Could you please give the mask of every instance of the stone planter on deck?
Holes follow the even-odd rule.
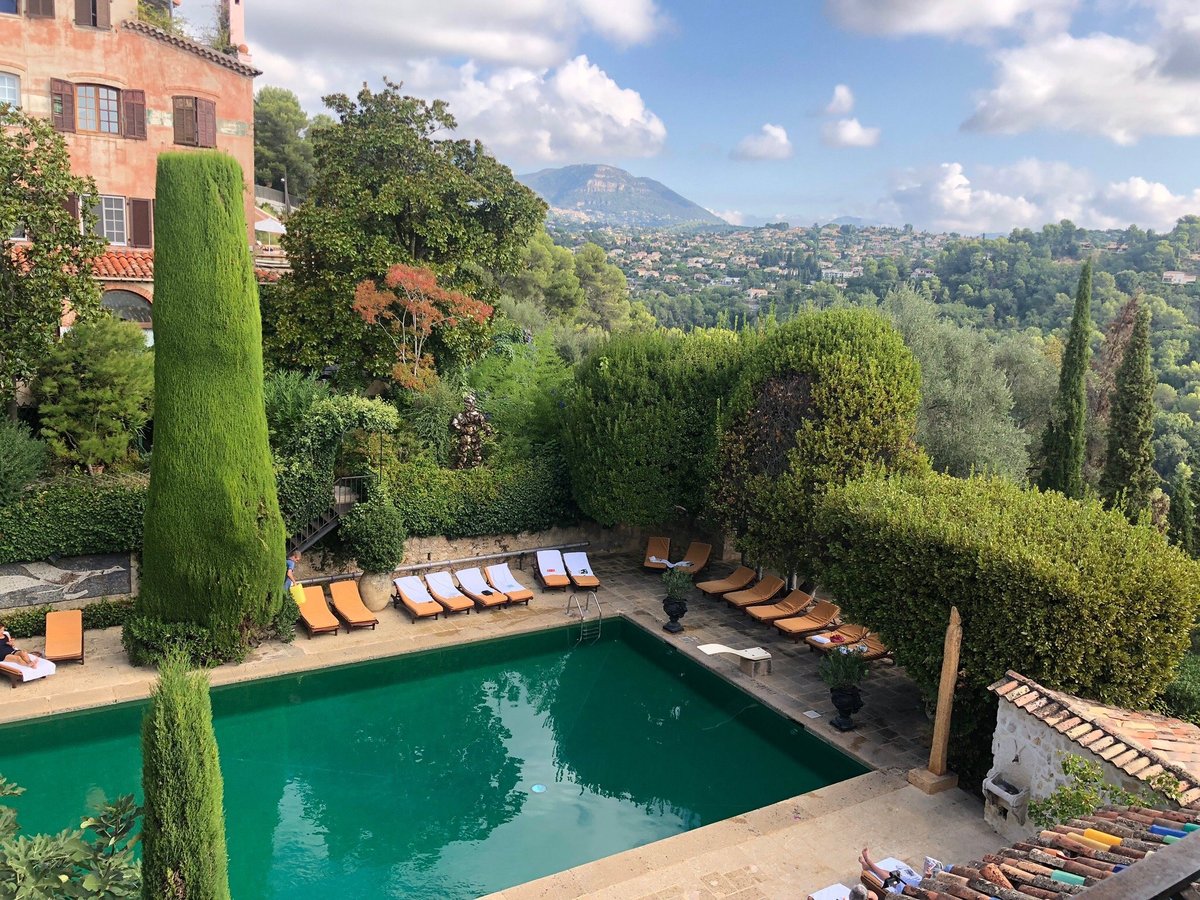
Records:
[[[359,580],[359,592],[365,605],[373,612],[378,612],[386,608],[391,603],[392,578],[390,573],[364,573]]]

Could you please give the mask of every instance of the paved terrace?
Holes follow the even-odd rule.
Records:
[[[929,798],[905,783],[904,772],[926,762],[931,731],[917,688],[895,665],[875,662],[863,688],[864,706],[855,731],[841,735],[827,724],[835,712],[817,672],[818,655],[717,600],[692,598],[681,635],[664,634],[660,575],[641,570],[641,558],[625,555],[592,560],[604,586],[600,594],[605,616],[623,615],[878,772],[500,893],[504,900],[595,895],[619,897],[796,897],[836,880],[851,885],[858,851],[864,843],[917,865],[926,853],[951,860],[975,857],[996,847],[996,835],[983,823],[981,806],[959,790]],[[567,622],[565,593],[540,591],[529,571],[515,571],[538,594],[529,605],[411,623],[404,613],[389,608],[379,613],[379,628],[309,638],[302,632],[291,646],[274,643],[253,650],[244,664],[211,670],[212,684],[224,685],[557,627]],[[63,663],[54,677],[12,688],[0,685],[0,724],[149,697],[154,672],[129,665],[116,628],[87,632],[87,665]],[[773,655],[773,673],[752,678],[742,673],[733,657],[702,655],[695,647],[711,641],[739,648],[762,646]],[[730,567],[712,566],[704,575],[718,578]],[[20,642],[27,649],[41,650],[40,638]]]

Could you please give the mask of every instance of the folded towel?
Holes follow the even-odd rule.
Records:
[[[815,635],[810,639],[817,643],[823,644],[827,644],[831,642],[829,638],[823,635]]]

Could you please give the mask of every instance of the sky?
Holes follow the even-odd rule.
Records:
[[[477,138],[517,173],[576,163],[605,163],[656,179],[737,225],[783,220],[802,225],[843,216],[961,233],[1003,232],[1067,218],[1084,227],[1170,227],[1178,217],[1200,209],[1200,0],[409,0],[246,0],[248,42],[263,85],[290,87],[312,114],[322,110],[322,95],[380,86],[387,75],[416,97],[447,99],[461,137]]]

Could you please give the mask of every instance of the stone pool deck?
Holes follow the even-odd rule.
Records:
[[[501,898],[598,896],[627,897],[795,897],[836,880],[849,884],[858,851],[865,842],[880,852],[918,862],[926,854],[959,860],[997,846],[997,836],[983,823],[981,806],[957,790],[931,798],[904,783],[904,772],[926,762],[931,728],[922,710],[919,691],[896,666],[876,662],[863,687],[865,706],[855,731],[842,735],[827,724],[834,712],[827,689],[817,676],[818,656],[717,600],[692,598],[681,635],[664,634],[659,575],[642,571],[640,555],[595,558],[594,566],[604,585],[600,597],[605,617],[624,616],[876,771],[858,779],[503,892]],[[310,638],[301,633],[291,645],[271,644],[254,650],[244,664],[211,670],[212,684],[223,685],[559,627],[573,620],[566,616],[567,594],[538,590],[530,571],[515,573],[538,593],[530,605],[411,624],[406,615],[390,608],[379,613],[379,628]],[[121,647],[119,628],[87,632],[87,664],[62,663],[55,677],[9,689],[0,684],[0,723],[143,699],[152,691],[153,672],[130,666]],[[772,675],[745,676],[732,657],[702,655],[696,646],[713,641],[742,649],[761,645],[773,655]],[[40,638],[19,642],[28,649],[41,650]],[[711,566],[715,578],[730,567]]]

